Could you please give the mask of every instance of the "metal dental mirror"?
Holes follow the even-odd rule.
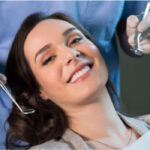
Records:
[[[32,114],[36,111],[33,109],[31,109],[23,110],[16,101],[13,97],[8,90],[5,85],[7,81],[7,80],[6,76],[0,73],[0,86],[9,97],[12,101],[18,108],[22,113],[26,115],[31,114]]]

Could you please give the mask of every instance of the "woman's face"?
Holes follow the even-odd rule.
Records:
[[[49,19],[42,21],[34,27],[28,35],[25,42],[24,46],[24,50],[25,56],[37,81],[41,87],[41,96],[45,99],[50,99],[58,105],[64,109],[69,106],[75,106],[91,102],[94,98],[100,94],[106,83],[108,78],[108,74],[106,66],[102,57],[99,52],[98,48],[81,33],[76,27],[69,23],[61,20],[53,19]]]

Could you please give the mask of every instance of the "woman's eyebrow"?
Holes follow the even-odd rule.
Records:
[[[68,28],[68,29],[64,31],[62,35],[65,36],[66,36],[71,32],[77,28],[74,27],[70,27],[72,28]]]
[[[43,52],[51,47],[51,44],[47,44],[43,47],[36,53],[35,58],[35,63],[36,61],[37,56],[41,54]]]

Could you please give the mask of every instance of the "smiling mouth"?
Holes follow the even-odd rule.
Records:
[[[84,80],[89,74],[93,66],[93,62],[92,64],[88,64],[84,65],[81,69],[74,73],[70,79],[69,79],[67,83],[75,83],[81,80]]]

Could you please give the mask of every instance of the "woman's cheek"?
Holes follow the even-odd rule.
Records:
[[[53,71],[50,70],[46,75],[45,80],[46,83],[51,83],[52,85],[52,83],[56,84],[57,81],[58,83],[58,73],[56,72],[59,72],[55,70]]]
[[[96,57],[100,56],[100,54],[99,49],[92,43],[90,43],[88,44],[86,49],[87,49],[90,56],[96,56]]]

